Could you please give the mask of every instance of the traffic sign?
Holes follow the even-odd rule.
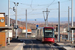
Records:
[[[39,25],[36,25],[36,27],[39,27]]]

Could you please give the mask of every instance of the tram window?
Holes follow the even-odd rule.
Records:
[[[49,32],[45,32],[45,37],[53,37],[53,34]]]
[[[53,34],[54,34],[53,29],[45,29],[45,35],[44,33],[45,37],[54,37]]]
[[[39,30],[37,30],[37,36],[39,34]]]
[[[45,29],[45,32],[52,32],[52,29]]]
[[[45,32],[52,32],[52,30],[45,30]]]

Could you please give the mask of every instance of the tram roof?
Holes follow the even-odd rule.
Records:
[[[55,29],[53,27],[38,27],[38,29],[48,28]]]
[[[43,27],[46,28],[50,28],[55,29],[52,27]]]

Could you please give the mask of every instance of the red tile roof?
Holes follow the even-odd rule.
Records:
[[[31,33],[31,29],[27,29],[29,33],[30,31]]]
[[[27,29],[24,27],[18,27],[21,29]]]

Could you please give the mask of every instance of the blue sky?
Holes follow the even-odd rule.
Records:
[[[19,2],[19,5],[17,7],[17,15],[18,21],[21,17],[21,20],[20,21],[25,19],[25,11],[27,8],[27,15],[28,21],[34,21],[35,18],[37,21],[44,21],[43,14],[43,12],[41,11],[46,11],[46,8],[50,9],[49,10],[50,12],[48,16],[49,20],[48,18],[49,21],[54,21],[52,22],[56,21],[54,22],[58,21],[58,9],[57,11],[58,7],[58,0],[10,0],[10,8],[13,8],[15,6],[13,2]],[[71,0],[60,0],[60,18],[61,16],[60,20],[63,21],[69,21],[67,20],[68,18],[68,6],[71,8]],[[1,0],[0,3],[0,12],[5,12],[6,15],[8,15],[8,0]],[[12,10],[14,9],[10,9],[10,18],[15,19],[15,14],[14,16],[15,12]],[[75,5],[74,7],[75,3],[75,0],[73,0],[73,17],[75,22]],[[70,21],[71,19],[71,9],[70,10]],[[46,13],[44,13],[45,17],[46,15]],[[49,6],[50,7],[48,7],[48,6]]]

